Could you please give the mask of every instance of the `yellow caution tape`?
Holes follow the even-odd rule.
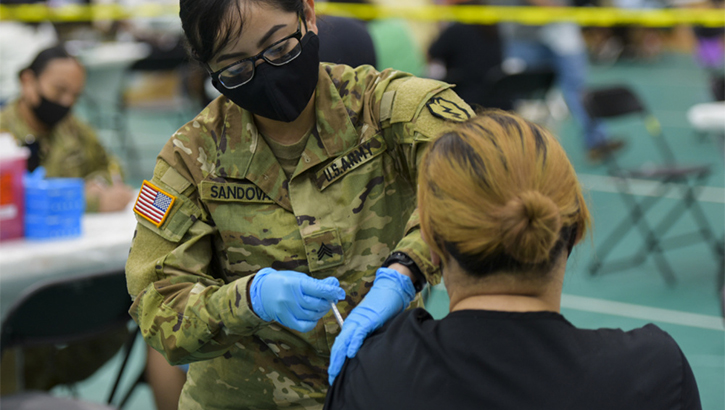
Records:
[[[59,22],[76,22],[100,20],[121,20],[137,18],[153,18],[174,16],[178,18],[179,6],[173,5],[145,4],[133,7],[126,7],[116,4],[90,5],[70,5],[58,7],[49,7],[43,4],[25,4],[21,5],[0,5],[0,21],[42,22],[46,21]]]
[[[446,21],[466,23],[489,24],[512,22],[528,25],[540,25],[558,22],[574,22],[584,26],[636,25],[654,27],[667,27],[677,25],[699,25],[707,27],[725,27],[725,9],[653,9],[583,8],[568,8],[468,6],[387,6],[320,2],[315,5],[318,14],[358,18],[365,20],[383,18],[399,18],[422,21]],[[71,5],[54,8],[39,4],[27,5],[0,5],[0,21],[18,21],[31,22],[52,21],[63,22],[105,20],[119,20],[135,18],[149,18],[171,16],[178,16],[178,5],[145,4],[133,7],[124,7],[116,4],[106,5]]]
[[[682,24],[715,27],[725,26],[725,9],[647,9],[587,8],[562,7],[558,8],[528,7],[460,6],[380,6],[336,3],[317,3],[316,10],[321,14],[358,18],[365,20],[393,17],[426,21],[452,21],[464,23],[492,24],[503,22],[513,22],[528,25],[541,25],[557,22],[575,22],[583,26],[639,25],[654,27],[664,27]]]

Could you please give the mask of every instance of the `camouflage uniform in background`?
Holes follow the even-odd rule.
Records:
[[[191,363],[179,409],[321,409],[327,389],[327,369],[331,347],[340,329],[330,312],[311,332],[303,333],[259,319],[248,305],[247,285],[257,271],[265,267],[303,272],[315,278],[337,277],[347,296],[338,306],[344,318],[360,302],[372,285],[376,270],[392,251],[402,251],[414,259],[432,285],[440,282],[440,274],[432,264],[418,229],[415,192],[417,163],[426,143],[454,124],[472,116],[472,110],[446,84],[390,70],[379,73],[368,65],[354,69],[347,66],[322,64],[315,96],[316,123],[295,171],[289,181],[256,127],[251,114],[221,96],[175,134],[160,153],[151,184],[175,199],[160,225],[141,217],[126,267],[129,291],[135,300],[130,313],[139,324],[146,341],[174,364]],[[421,306],[420,297],[412,305]]]
[[[12,133],[19,145],[25,145],[26,141],[31,138],[39,142],[40,163],[46,170],[46,176],[92,179],[111,183],[111,174],[121,174],[121,170],[117,162],[108,156],[91,128],[72,115],[68,115],[52,129],[48,135],[36,136],[34,132],[24,121],[18,111],[19,101],[15,101],[0,111],[0,131]],[[91,340],[62,346],[39,346],[24,349],[24,389],[35,390],[49,390],[56,385],[77,382],[85,379],[94,373],[117,352],[126,340],[128,333],[126,329],[118,331],[110,331]],[[20,385],[16,379],[15,351],[3,352],[1,371],[0,395],[15,393]],[[93,212],[99,207],[97,201],[90,201],[86,207],[86,211]]]
[[[39,144],[40,165],[45,168],[47,177],[80,178],[87,180],[94,180],[106,184],[111,184],[114,175],[122,177],[122,171],[118,162],[106,152],[91,127],[70,114],[62,120],[46,135],[36,135],[19,114],[19,101],[12,102],[0,112],[0,131],[10,132],[21,146],[36,139]],[[86,202],[86,212],[96,212],[98,208],[97,199]]]

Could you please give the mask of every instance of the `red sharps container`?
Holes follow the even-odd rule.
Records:
[[[0,241],[24,237],[24,193],[23,176],[26,171],[26,165],[29,152],[27,148],[18,146],[13,136],[8,133],[0,133]]]

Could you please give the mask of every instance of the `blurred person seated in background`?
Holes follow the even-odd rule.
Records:
[[[664,27],[648,27],[640,25],[619,24],[612,27],[612,33],[615,41],[618,41],[621,48],[621,57],[637,60],[651,61],[660,55],[663,49],[664,41],[664,36],[672,29]],[[677,1],[672,1],[666,2],[662,0],[610,0],[610,6],[622,9],[639,10],[653,9],[652,10],[667,8],[669,6],[675,5]],[[684,4],[693,0],[678,1]]]
[[[668,28],[644,27],[638,24],[628,24],[620,22],[607,27],[595,26],[583,28],[592,61],[599,64],[612,64],[622,59],[643,60],[654,60],[662,52],[665,34],[672,30]],[[585,6],[615,8],[635,10],[652,9],[660,9],[666,6],[664,1],[660,0],[574,0],[575,6]],[[686,0],[677,2],[671,2],[670,6],[692,2],[692,0]]]
[[[498,27],[494,25],[485,25],[454,23],[445,28],[429,48],[428,55],[431,64],[441,64],[445,66],[445,75],[437,78],[456,85],[455,91],[470,105],[478,105],[482,107],[491,108],[512,109],[511,102],[502,100],[492,93],[492,83],[487,79],[495,68],[501,67],[502,59],[502,46],[498,31]],[[455,1],[449,0],[448,4],[467,5],[484,5],[489,2],[481,0]]]
[[[0,112],[0,129],[12,133],[19,143],[28,147],[32,153],[28,163],[29,172],[42,165],[46,170],[46,177],[72,177],[86,179],[87,211],[109,212],[123,210],[133,198],[132,189],[121,182],[121,167],[103,148],[91,128],[69,112],[81,93],[85,80],[84,68],[60,45],[40,52],[28,67],[20,71],[21,96]],[[54,349],[38,348],[25,349],[25,379],[23,383],[28,389],[47,390],[58,384],[82,380],[88,377],[117,352],[127,337],[127,332],[115,333],[99,336],[96,341]],[[150,348],[146,366],[146,379],[152,389],[158,410],[176,409],[181,388],[185,381],[185,371],[179,368],[169,365],[159,353]],[[7,356],[2,360],[2,395],[17,392],[14,356]]]
[[[598,164],[611,153],[619,151],[624,145],[624,140],[610,138],[609,131],[602,122],[592,119],[583,106],[582,99],[585,90],[588,67],[587,51],[580,27],[574,23],[558,23],[541,26],[531,26],[513,23],[505,23],[500,25],[504,40],[504,60],[513,60],[525,63],[526,69],[550,68],[556,72],[557,82],[567,106],[572,116],[582,128],[587,159],[594,164]],[[573,5],[573,0],[489,0],[492,5],[511,6],[564,7]]]
[[[725,27],[714,28],[697,26],[694,30],[697,40],[696,58],[701,67],[707,71],[709,76],[710,88],[712,96],[715,101],[725,101],[725,75],[723,68],[725,61]]]
[[[560,314],[562,289],[567,260],[574,245],[580,242],[590,226],[590,215],[574,170],[557,138],[541,127],[503,111],[485,111],[432,142],[422,159],[418,179],[418,202],[422,233],[431,250],[433,263],[440,263],[450,302],[450,314],[438,321],[420,307],[403,313],[370,336],[353,359],[348,359],[328,394],[325,409],[470,409],[493,408],[528,409],[701,409],[699,391],[689,363],[673,338],[652,323],[627,332],[617,329],[577,329]]]
[[[32,171],[39,166],[44,166],[47,177],[83,178],[86,182],[86,211],[91,212],[110,212],[123,210],[133,197],[132,189],[123,183],[121,167],[115,159],[108,154],[100,143],[94,131],[86,124],[71,114],[71,110],[81,93],[85,83],[85,71],[80,62],[71,56],[59,45],[40,52],[28,67],[20,71],[21,94],[18,99],[6,106],[0,113],[0,130],[11,132],[19,144],[29,147],[31,155],[28,160],[28,170]]]
[[[708,72],[712,96],[715,101],[725,101],[725,28],[721,27],[712,27],[694,26],[693,31],[696,37],[697,41],[695,52],[696,60],[701,67]],[[694,4],[690,7],[697,8],[704,8],[721,9],[725,8],[725,1],[719,0],[714,1],[706,1]]]
[[[57,46],[40,52],[28,67],[20,72],[21,93],[18,99],[7,105],[0,115],[0,130],[9,132],[15,136],[19,144],[28,146],[31,152],[27,167],[31,171],[40,166],[45,167],[47,177],[71,177],[86,178],[87,209],[91,211],[114,211],[123,209],[133,197],[131,189],[122,183],[119,166],[110,159],[90,128],[68,113],[84,87],[84,68],[61,47]],[[128,337],[128,331],[124,329],[106,332],[89,341],[61,346],[46,347],[40,346],[23,348],[22,361],[14,350],[3,352],[0,368],[0,394],[5,395],[24,390],[49,390],[59,384],[66,384],[85,380],[116,354]],[[24,374],[23,380],[17,380],[18,374]],[[22,372],[16,371],[19,366],[24,367]]]

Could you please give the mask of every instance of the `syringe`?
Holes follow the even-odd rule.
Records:
[[[342,328],[344,322],[342,317],[335,303],[331,301],[330,304],[334,315],[336,320],[341,328]]]

